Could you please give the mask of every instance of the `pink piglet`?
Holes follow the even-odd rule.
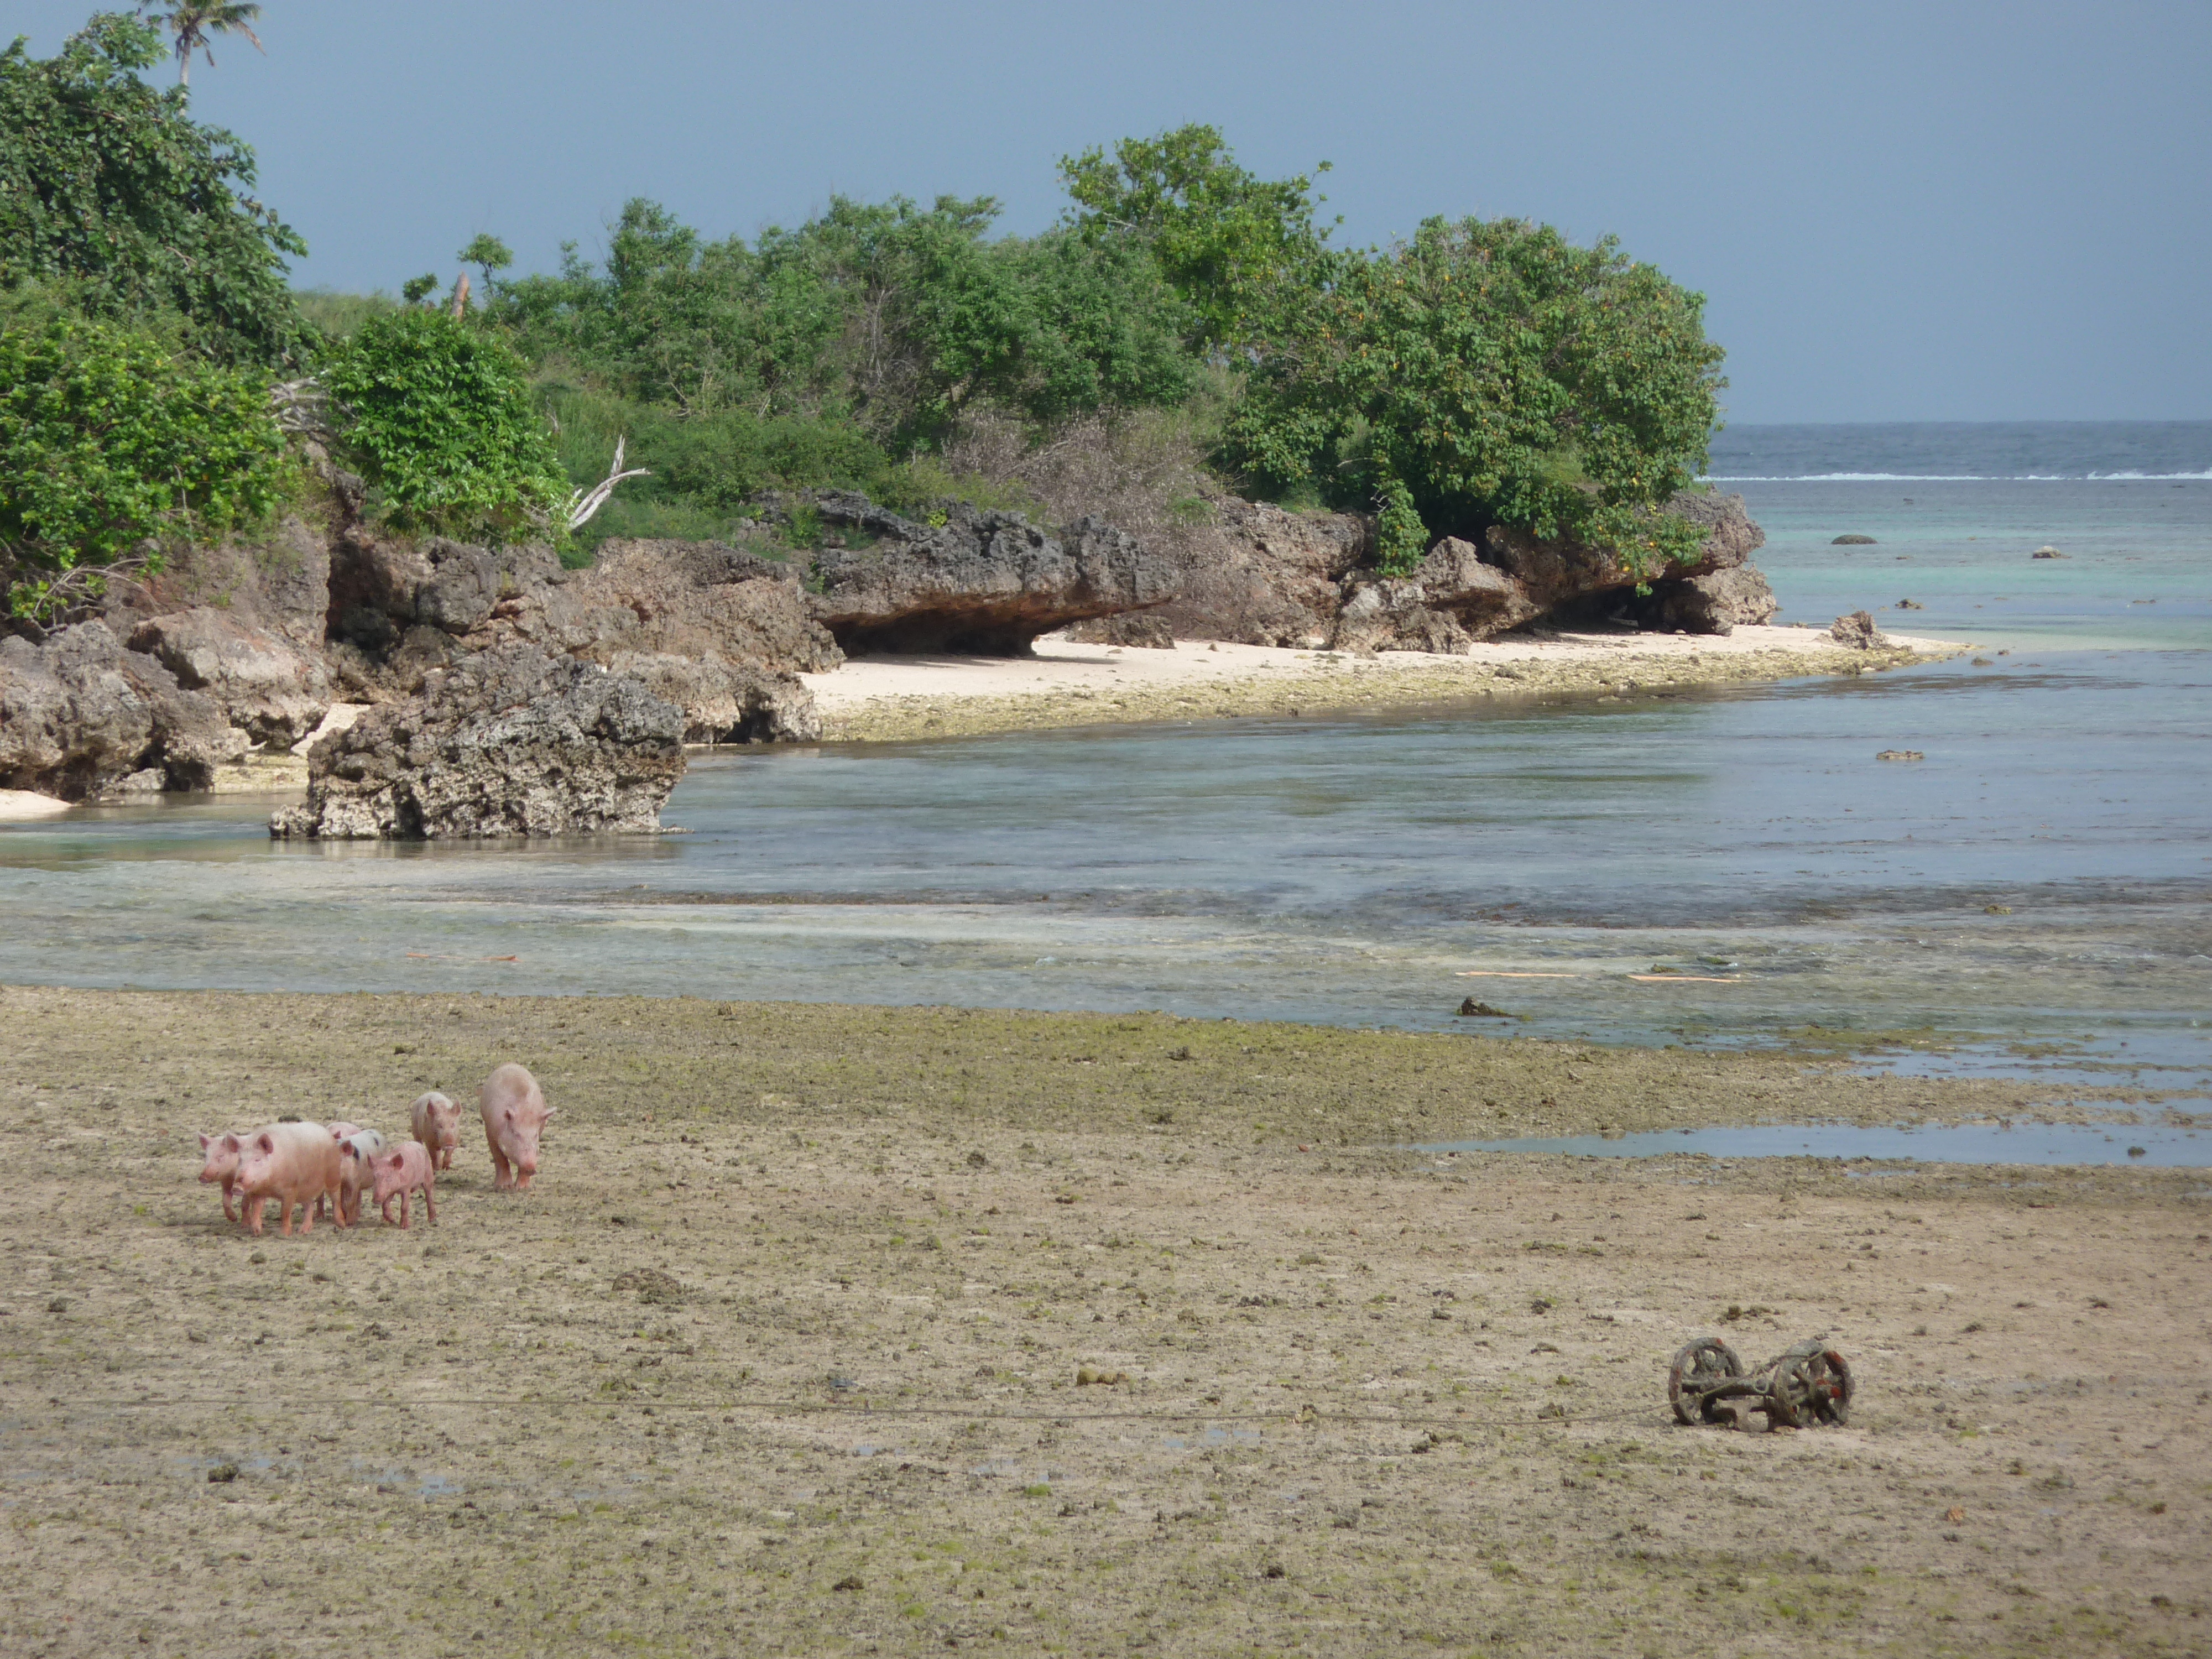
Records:
[[[410,1141],[375,1155],[373,1160],[374,1194],[385,1223],[391,1224],[390,1204],[394,1196],[399,1199],[402,1214],[398,1224],[404,1231],[410,1226],[410,1194],[421,1190],[427,1220],[436,1222],[434,1197],[434,1170],[428,1150],[419,1142]]]

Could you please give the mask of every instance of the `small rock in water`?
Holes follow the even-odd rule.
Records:
[[[1838,643],[1856,649],[1870,650],[1887,646],[1888,641],[1880,632],[1870,613],[1863,610],[1836,617],[1829,631],[1831,637]]]
[[[1470,997],[1463,1000],[1457,1012],[1460,1016],[1510,1018],[1513,1016],[1486,1003]]]
[[[1894,609],[1918,611],[1925,608],[1923,605],[1908,599],[1899,599]]]
[[[1845,533],[1833,538],[1831,545],[1876,545],[1875,538],[1860,533]]]
[[[2053,546],[2046,545],[2037,549],[2031,556],[2033,559],[2063,559],[2069,556]]]
[[[2013,907],[1998,903],[1990,903],[1984,907],[1984,914],[1999,915],[2013,914]]]
[[[1919,761],[1925,758],[1923,751],[1910,750],[1886,750],[1877,753],[1876,758],[1880,761]]]

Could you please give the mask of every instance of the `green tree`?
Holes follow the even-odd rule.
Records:
[[[252,193],[256,174],[253,153],[231,133],[191,120],[179,88],[159,93],[136,73],[159,60],[162,48],[152,28],[126,15],[98,14],[51,59],[31,58],[21,37],[0,54],[0,289],[28,283],[70,284],[85,310],[125,322],[173,310],[187,320],[191,344],[222,361],[274,362],[290,354],[301,337],[284,257],[305,255],[306,243]]]
[[[566,250],[561,275],[498,284],[496,314],[540,360],[562,356],[629,396],[675,405],[693,419],[739,409],[762,419],[790,416],[858,422],[872,440],[902,453],[927,441],[978,400],[996,402],[1042,425],[1083,410],[1172,403],[1188,392],[1193,368],[1178,343],[1187,315],[1140,248],[1091,243],[1063,230],[1034,240],[988,238],[999,206],[990,198],[865,204],[837,198],[822,216],[794,229],[770,228],[750,247],[737,238],[709,243],[655,204],[636,200],[626,206],[599,272]]]
[[[1279,335],[1327,270],[1323,257],[1330,228],[1316,225],[1311,175],[1265,181],[1238,164],[1217,128],[1190,124],[1152,138],[1121,140],[1110,155],[1097,146],[1060,162],[1060,175],[1078,210],[1073,222],[1090,239],[1126,238],[1141,242],[1192,313],[1191,343],[1205,350],[1250,349]]]
[[[180,85],[188,88],[191,55],[196,49],[203,52],[211,68],[216,65],[210,35],[235,32],[243,34],[258,51],[266,52],[250,25],[261,15],[263,6],[238,0],[185,0],[163,13],[145,3],[139,9],[154,23],[167,27],[173,37],[173,52],[179,67]]]
[[[182,355],[154,337],[33,303],[18,306],[0,332],[0,540],[9,610],[15,615],[49,617],[105,591],[106,574],[119,567],[158,569],[167,547],[216,535],[266,513],[281,495],[287,476],[283,441],[261,378]]]
[[[544,423],[532,408],[523,363],[500,338],[441,309],[416,307],[370,318],[331,356],[320,376],[331,398],[340,441],[376,491],[382,512],[398,529],[434,531],[459,538],[503,541],[530,533],[556,538],[562,529],[554,516],[569,492]]]
[[[1610,546],[1639,575],[1695,554],[1703,532],[1658,509],[1702,469],[1718,413],[1720,349],[1703,333],[1703,298],[1625,256],[1613,239],[1577,248],[1553,228],[1516,220],[1449,222],[1425,221],[1412,241],[1370,257],[1344,259],[1280,352],[1263,362],[1230,426],[1226,457],[1249,474],[1277,487],[1311,486],[1336,501],[1374,503],[1395,511],[1395,562],[1402,567],[1436,533],[1474,534],[1492,523]],[[1410,504],[1425,533],[1408,534],[1403,514]]]
[[[476,264],[482,270],[485,296],[488,301],[495,273],[512,266],[514,258],[510,249],[500,240],[487,234],[478,234],[455,256],[461,263]]]

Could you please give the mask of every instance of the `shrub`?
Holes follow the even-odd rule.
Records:
[[[548,430],[532,406],[522,362],[498,338],[442,311],[412,307],[368,318],[331,356],[323,371],[342,442],[377,493],[382,512],[398,527],[498,542],[526,533],[554,536],[561,528],[553,515],[568,495]]]
[[[264,514],[289,482],[283,441],[260,378],[185,356],[155,337],[49,308],[21,307],[0,330],[0,543],[12,568],[5,573],[11,613],[45,619],[105,590],[106,573],[122,568],[159,568],[164,545],[216,534]]]
[[[1225,457],[1276,489],[1312,487],[1330,501],[1374,504],[1401,523],[1409,505],[1428,533],[1474,534],[1492,523],[1610,546],[1639,574],[1695,554],[1704,532],[1657,510],[1703,468],[1717,413],[1719,349],[1702,332],[1702,298],[1621,254],[1613,239],[1577,248],[1552,228],[1519,221],[1429,220],[1410,242],[1377,255],[1341,258],[1328,289],[1301,313],[1286,349],[1260,363],[1247,401],[1230,422]]]
[[[228,131],[191,121],[181,88],[159,92],[137,76],[164,56],[160,39],[147,24],[119,14],[98,14],[51,59],[30,58],[21,38],[0,52],[0,289],[27,282],[76,283],[84,309],[118,321],[170,310],[185,318],[195,347],[224,361],[273,362],[290,353],[299,337],[283,256],[306,254],[306,243],[252,194],[257,172],[252,150]]]

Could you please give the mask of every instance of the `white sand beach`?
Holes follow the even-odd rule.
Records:
[[[1076,643],[1055,634],[1037,640],[1034,657],[1011,659],[948,655],[860,657],[829,673],[805,676],[831,740],[874,740],[1067,725],[1265,714],[1293,714],[1487,696],[1626,696],[1814,674],[1863,672],[1954,655],[1965,648],[1955,642],[1895,634],[1870,652],[1843,647],[1824,630],[1743,626],[1725,636],[1613,631],[1510,636],[1474,645],[1465,656],[1395,652],[1370,656],[1186,640],[1168,649]]]

